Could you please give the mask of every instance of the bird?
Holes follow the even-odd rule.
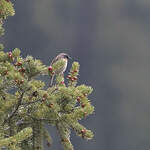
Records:
[[[52,61],[50,65],[51,70],[52,68],[52,66],[56,63],[61,60],[65,62],[63,66],[62,66],[56,70],[55,71],[51,78],[50,85],[51,86],[52,86],[55,75],[62,75],[60,74],[64,75],[62,74],[66,71],[68,63],[68,60],[72,58],[66,53],[59,53]]]

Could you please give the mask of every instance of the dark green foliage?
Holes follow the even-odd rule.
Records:
[[[31,56],[27,56],[26,58],[22,58],[20,54],[20,50],[17,48],[10,52],[3,52],[3,45],[0,45],[0,112],[0,148],[4,147],[13,150],[43,150],[43,140],[47,141],[47,146],[49,146],[53,143],[50,135],[45,127],[45,124],[54,126],[56,127],[61,140],[61,142],[65,150],[74,150],[70,140],[70,134],[71,130],[74,130],[78,136],[87,139],[93,139],[93,133],[80,124],[78,121],[93,113],[94,107],[90,103],[88,96],[92,91],[91,87],[85,85],[81,85],[77,86],[77,82],[79,70],[79,65],[77,61],[73,63],[69,74],[66,81],[62,75],[56,75],[55,84],[51,87],[47,87],[49,80],[45,84],[39,77],[43,75],[52,76],[58,68],[62,65],[61,61],[56,64],[52,66],[53,70],[49,69],[39,60],[35,59]],[[3,21],[8,15],[13,15],[14,11],[12,5],[10,1],[0,0],[0,11],[1,12],[0,19]]]

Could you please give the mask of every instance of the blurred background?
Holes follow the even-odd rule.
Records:
[[[150,150],[150,1],[148,0],[73,0],[27,0],[23,1],[19,0],[15,0],[16,15],[12,17],[5,23],[6,33],[3,39],[8,50],[18,47],[22,49],[22,56],[31,55],[42,60],[48,66],[51,60],[60,52],[65,52],[71,55],[74,61],[79,61],[81,67],[79,80],[80,84],[84,83],[93,87],[94,91],[90,96],[91,101],[95,108],[95,114],[80,122],[93,131],[95,135],[94,139],[88,142],[76,136],[72,133],[72,140],[76,150]],[[52,135],[54,142],[51,148],[53,150],[62,150],[57,134],[56,130],[50,127],[49,129]],[[69,63],[68,71],[71,64]]]

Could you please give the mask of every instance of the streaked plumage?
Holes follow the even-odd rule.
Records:
[[[57,61],[62,59],[65,63],[65,65],[58,70],[55,70],[55,74],[52,76],[50,86],[52,86],[53,82],[53,80],[56,74],[63,74],[65,71],[67,67],[68,61],[68,59],[71,57],[67,54],[65,53],[61,53],[55,57],[52,61],[50,65],[51,66],[53,66],[53,63],[54,65]]]

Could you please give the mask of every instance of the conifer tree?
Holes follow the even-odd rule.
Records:
[[[65,150],[74,150],[73,146],[70,140],[70,132],[73,131],[79,136],[83,138],[88,140],[93,138],[93,133],[78,122],[80,120],[93,113],[94,109],[89,100],[88,95],[92,92],[92,88],[88,86],[84,85],[77,85],[78,76],[79,72],[79,63],[74,61],[70,70],[69,74],[66,79],[61,75],[57,75],[54,83],[52,87],[47,86],[49,81],[46,83],[39,78],[44,75],[51,77],[57,69],[63,65],[63,61],[58,61],[55,66],[49,67],[45,65],[39,60],[35,59],[31,56],[24,58],[20,55],[21,51],[17,48],[9,52],[4,52],[4,46],[0,43],[0,149],[15,150],[44,150],[43,143],[44,139],[47,143],[47,146],[50,147],[52,140],[50,134],[45,127],[45,124],[56,127],[62,145]],[[4,31],[3,24],[8,16],[13,16],[15,13],[12,2],[9,0],[0,0],[0,36],[4,35]]]

